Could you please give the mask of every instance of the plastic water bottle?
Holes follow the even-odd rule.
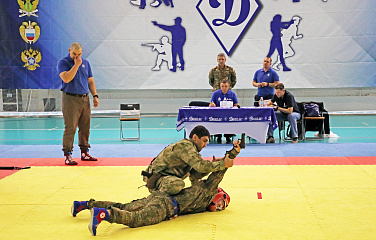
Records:
[[[262,96],[260,99],[260,104],[259,105],[260,107],[264,107],[264,101]]]

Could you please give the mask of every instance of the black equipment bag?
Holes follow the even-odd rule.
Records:
[[[319,117],[321,116],[320,113],[319,105],[317,103],[311,102],[309,103],[304,104],[305,116],[308,117]]]

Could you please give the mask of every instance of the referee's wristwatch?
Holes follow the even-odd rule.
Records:
[[[94,97],[99,98],[98,95],[93,95],[93,98],[96,98]]]

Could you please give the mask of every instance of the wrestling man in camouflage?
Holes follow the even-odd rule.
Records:
[[[182,190],[176,195],[172,197],[164,192],[157,191],[153,191],[148,197],[136,200],[126,204],[104,201],[96,201],[92,199],[88,201],[75,201],[71,209],[74,217],[81,211],[85,209],[91,209],[91,218],[89,226],[90,232],[95,235],[98,226],[103,219],[112,223],[124,224],[132,228],[156,224],[166,220],[175,218],[179,215],[204,212],[207,209],[212,211],[225,209],[228,204],[230,199],[227,193],[220,188],[218,186],[227,170],[227,168],[232,166],[234,158],[239,154],[240,149],[244,147],[244,137],[242,136],[243,141],[234,141],[234,146],[231,150],[227,152],[225,157],[221,160],[213,158],[213,161],[220,161],[227,157],[230,162],[229,166],[222,170],[211,173],[207,179],[194,181],[191,186]]]
[[[222,170],[229,166],[231,162],[229,158],[224,158],[219,161],[211,161],[203,160],[199,152],[204,148],[205,148],[210,137],[209,131],[203,126],[198,125],[190,132],[189,139],[184,139],[165,148],[151,163],[146,170],[142,172],[144,179],[149,190],[151,192],[158,190],[172,196],[180,192],[185,186],[184,179],[189,176],[191,183],[201,178],[211,172]]]
[[[227,65],[225,65],[226,59],[226,57],[224,53],[220,53],[217,57],[218,66],[215,67],[210,70],[209,75],[209,83],[213,88],[213,92],[220,89],[220,84],[222,80],[228,80],[228,81],[230,85],[230,90],[234,87],[237,81],[236,79],[236,75],[235,70],[231,67]]]

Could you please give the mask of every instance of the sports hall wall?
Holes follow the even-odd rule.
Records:
[[[262,59],[269,54],[281,80],[287,88],[302,98],[338,97],[327,102],[340,102],[348,96],[358,100],[362,97],[375,97],[376,77],[376,2],[371,0],[173,0],[30,0],[2,0],[0,7],[0,89],[23,89],[22,99],[32,101],[38,111],[43,103],[42,98],[56,98],[58,105],[61,81],[56,70],[57,61],[68,54],[69,45],[73,42],[80,42],[84,48],[83,57],[88,59],[91,64],[96,84],[106,108],[117,109],[122,99],[141,102],[146,98],[163,108],[163,104],[176,98],[179,105],[189,99],[211,97],[211,88],[208,82],[208,73],[216,64],[217,53],[224,52],[227,57],[227,64],[236,69],[237,83],[234,90],[244,95],[244,105],[251,104],[255,91],[251,83],[255,71],[262,67]],[[366,106],[371,98],[364,98],[359,105]],[[175,66],[172,51],[177,53]]]

